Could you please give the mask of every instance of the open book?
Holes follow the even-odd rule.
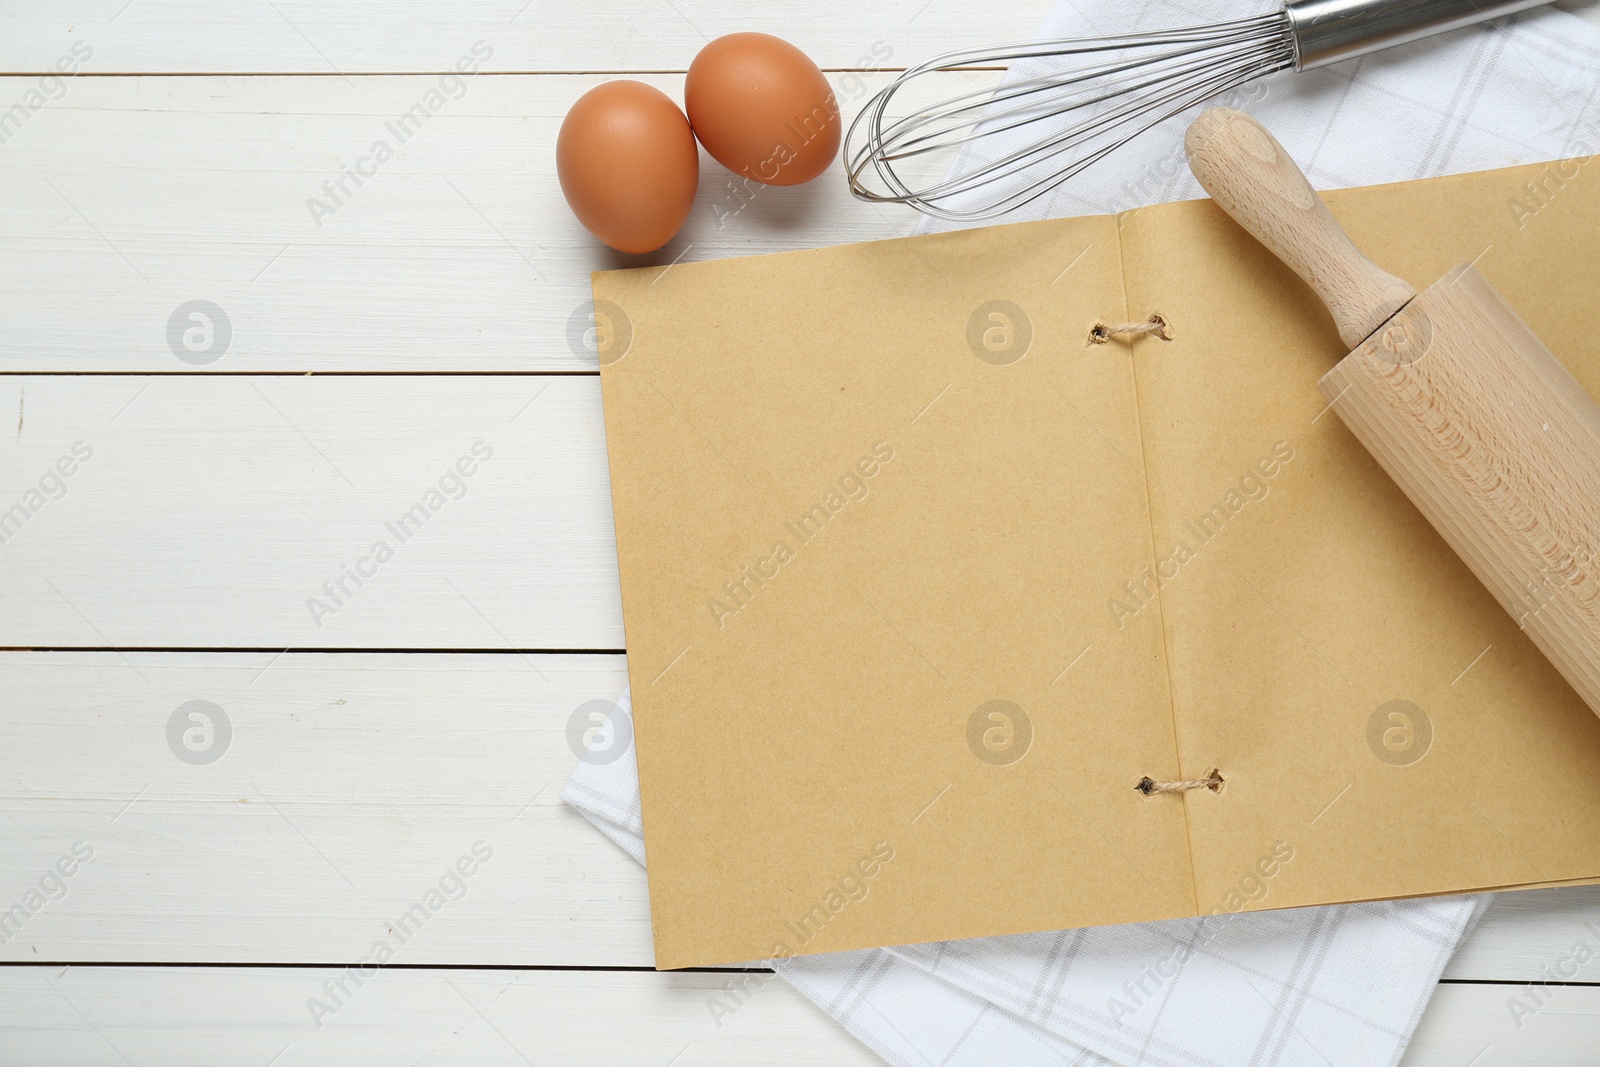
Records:
[[[596,274],[594,289],[658,967],[681,967],[864,947],[1357,900],[1600,881],[1600,723],[1329,410],[1316,382],[1346,351],[1316,296],[1207,200],[1106,216],[1028,223],[778,255]],[[1600,335],[1589,320],[1600,270],[1600,184],[1571,161],[1328,194],[1333,212],[1371,259],[1422,288],[1464,259],[1477,265],[1592,394],[1600,394]],[[1159,313],[1172,335],[1090,344],[1095,325],[1145,321]]]

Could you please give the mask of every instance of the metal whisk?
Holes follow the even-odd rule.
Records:
[[[908,204],[930,216],[954,220],[981,220],[1001,216],[1052,190],[1154,126],[1206,100],[1279,70],[1308,70],[1541,5],[1550,0],[1292,0],[1278,12],[1214,25],[1126,35],[1056,40],[952,52],[907,69],[871,98],[849,127],[845,142],[850,187],[855,197],[874,202]],[[913,80],[935,72],[1050,57],[1068,57],[1061,70],[961,95],[891,120],[891,102]],[[1022,129],[1034,139],[959,175],[918,186],[904,173],[906,161],[954,149],[975,150],[981,138]]]

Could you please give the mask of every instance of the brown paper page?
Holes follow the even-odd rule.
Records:
[[[1201,909],[1263,908],[1596,879],[1600,870],[1600,722],[1329,410],[1315,384],[1346,351],[1312,291],[1206,200],[1155,208],[1123,216],[1130,305],[1136,315],[1156,307],[1175,325],[1175,341],[1139,341],[1135,360],[1150,469],[1156,554],[1169,561],[1162,590],[1183,772],[1192,777],[1217,766],[1228,782],[1223,792],[1185,795]],[[1593,395],[1600,395],[1600,349],[1585,318],[1600,271],[1600,186],[1569,162],[1333,193],[1326,199],[1361,249],[1420,289],[1471,258]]]
[[[1191,914],[1196,906],[1182,805],[1150,803],[1131,788],[1139,772],[1168,777],[1178,770],[1158,611],[1148,611],[1113,633],[1104,619],[1106,593],[1153,562],[1130,351],[1113,345],[1087,357],[1086,325],[1126,314],[1115,220],[1089,217],[791,254],[595,275],[597,307],[615,321],[602,372],[658,967],[670,967]]]
[[[1037,223],[767,257],[595,275],[597,304],[612,330],[602,370],[658,964],[668,967],[1259,908],[1600,880],[1600,724],[1322,403],[1315,382],[1344,352],[1311,292],[1206,201],[1106,217]],[[1600,351],[1584,318],[1600,263],[1600,194],[1568,163],[1331,194],[1333,208],[1372,257],[1420,286],[1472,257],[1592,393],[1600,393]],[[1087,346],[1089,324],[1157,312],[1174,324],[1176,340]],[[1215,766],[1227,780],[1223,791],[1143,797],[1138,778],[1201,778]]]

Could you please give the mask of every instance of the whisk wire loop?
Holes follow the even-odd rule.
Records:
[[[871,99],[852,123],[846,135],[847,172],[853,194],[866,201],[908,204],[931,216],[958,221],[992,219],[1042,196],[1145,131],[1207,99],[1295,63],[1295,47],[1288,17],[1281,12],[1212,25],[1090,38],[1070,38],[948,53],[907,69]],[[1042,59],[1064,59],[1069,65],[990,88],[971,91],[891,120],[890,107],[906,86],[932,73]],[[1034,138],[949,178],[939,177],[917,185],[911,175],[916,165],[938,165],[938,153],[978,154],[984,140],[1002,135],[1029,137]]]

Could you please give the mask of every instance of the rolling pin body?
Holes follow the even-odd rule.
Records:
[[[1275,138],[1243,113],[1219,108],[1204,113],[1191,128],[1187,143],[1192,169],[1217,202],[1313,286],[1332,312],[1351,351],[1318,384],[1331,407],[1596,714],[1600,714],[1600,408],[1473,266],[1463,265],[1413,299],[1410,287],[1361,258]]]

